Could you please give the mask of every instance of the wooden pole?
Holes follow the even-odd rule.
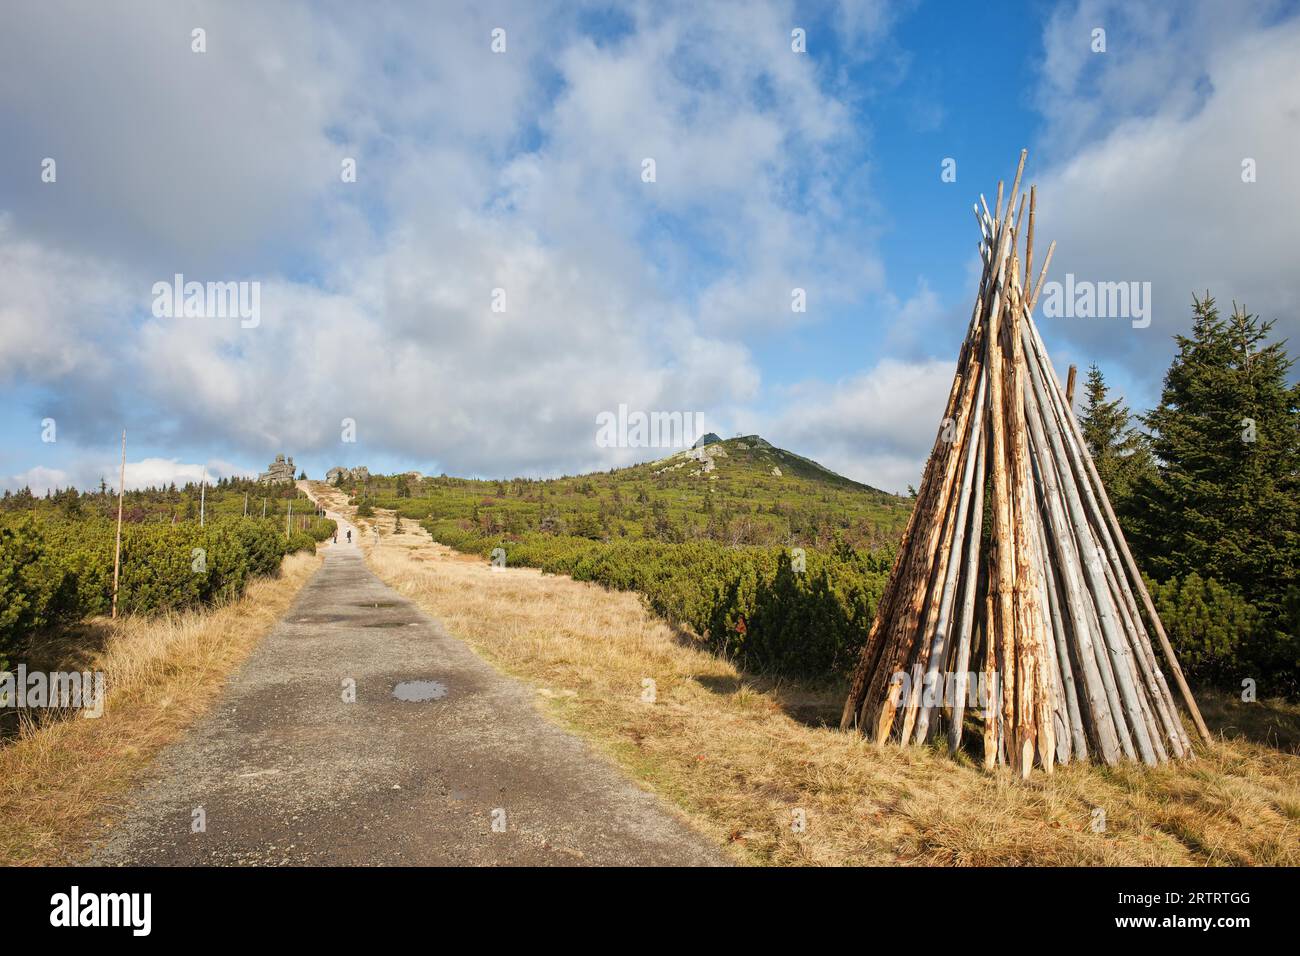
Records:
[[[988,452],[984,425],[982,419],[976,434],[980,440],[973,486],[974,496],[970,510],[970,528],[967,534],[967,550],[960,621],[958,627],[955,665],[956,677],[951,719],[948,730],[950,752],[955,754],[960,747],[963,730],[965,703],[968,692],[969,669],[979,578],[979,560],[983,523],[986,464]],[[987,368],[982,370],[982,387],[986,388]]]
[[[1052,773],[1056,752],[1052,689],[1045,670],[1046,650],[1046,624],[1040,602],[1041,586],[1038,576],[1039,563],[1037,523],[1039,519],[1028,457],[1028,443],[1024,396],[1026,388],[1027,366],[1019,330],[1023,320],[1018,258],[1013,255],[1006,335],[1010,345],[1009,413],[1007,417],[1010,487],[1015,525],[1015,579],[1014,590],[1017,666],[1017,720],[1015,744],[1019,751],[1012,765],[1026,778],[1032,769],[1036,749],[1044,771]]]
[[[1031,315],[1040,293],[1051,262],[1055,247],[1055,239],[1049,245],[1039,276],[1035,284],[1033,292],[1027,304],[1027,310]]]
[[[1035,267],[1036,186],[1021,187],[1026,155],[1023,151],[1008,193],[1000,182],[992,213],[982,195],[974,209],[981,236],[979,250],[984,268],[944,414],[900,547],[855,671],[841,726],[856,728],[877,742],[925,743],[946,718],[950,750],[960,748],[971,667],[980,668],[993,699],[984,701],[984,762],[1027,776],[1037,761],[1049,774],[1055,764],[1096,757],[1110,764],[1124,758],[1156,764],[1192,751],[1144,624],[1139,594],[1180,684],[1186,687],[1092,461],[1072,409],[1077,368],[1071,367],[1068,387],[1056,377],[1031,316],[1056,246],[1051,243],[1029,295]],[[991,485],[992,538],[984,543],[985,484]],[[901,695],[899,675],[909,676],[913,690]],[[1019,236],[1025,236],[1025,261],[1019,261]]]
[[[1066,390],[1066,403],[1068,408],[1073,411],[1074,398],[1077,370],[1077,365],[1070,364],[1068,371]]]
[[[1102,566],[1103,552],[1090,525],[1084,501],[1090,490],[1082,460],[1088,456],[1080,451],[1073,428],[1074,416],[1066,412],[1062,434],[1068,463],[1061,470],[1062,476],[1073,475],[1075,479],[1062,482],[1071,516],[1071,525],[1079,541],[1084,583],[1091,596],[1113,671],[1115,681],[1129,726],[1144,762],[1151,764],[1156,762],[1155,752],[1151,745],[1137,699],[1135,664],[1120,632],[1120,624],[1106,583]],[[1027,323],[1023,328],[1027,351],[1034,347]],[[1037,356],[1041,368],[1043,364],[1043,354]]]
[[[942,439],[944,425],[941,421],[914,505],[903,534],[898,553],[858,662],[842,714],[841,729],[859,728],[863,733],[869,733],[866,709],[878,700],[880,688],[889,676],[887,651],[894,647],[894,632],[911,588],[912,563],[921,559],[916,545],[929,528],[931,502],[941,481],[939,461],[947,444]],[[973,340],[981,312],[984,289],[982,283],[980,300],[973,310],[970,325],[958,359],[958,365],[943,418],[948,419],[956,408],[970,354],[975,347]],[[930,545],[925,553],[934,550]]]
[[[940,675],[940,668],[945,658],[952,624],[953,603],[957,595],[957,582],[965,563],[964,548],[970,546],[978,553],[979,525],[975,530],[973,543],[967,546],[968,514],[974,494],[974,482],[978,467],[987,377],[981,364],[975,398],[971,413],[972,419],[967,433],[962,478],[948,558],[949,562],[942,591],[937,621],[933,630],[925,681],[933,696],[934,682],[943,679]],[[928,736],[930,716],[937,704],[933,702],[921,708],[915,722],[915,741],[923,744]],[[905,723],[903,732],[905,741],[908,729]]]
[[[1121,729],[1112,708],[1113,686],[1106,680],[1094,649],[1092,621],[1087,614],[1081,562],[1067,512],[1067,492],[1069,473],[1058,425],[1054,415],[1045,414],[1047,404],[1042,381],[1043,371],[1034,360],[1036,356],[1027,352],[1035,402],[1029,406],[1031,429],[1041,437],[1040,444],[1050,453],[1040,455],[1041,474],[1044,482],[1042,494],[1053,530],[1047,536],[1055,551],[1065,593],[1066,616],[1072,625],[1082,673],[1087,710],[1104,762],[1115,763],[1119,755]]]
[[[1115,537],[1131,581],[1142,600],[1145,611],[1156,631],[1166,661],[1179,687],[1181,695],[1202,738],[1208,743],[1213,742],[1213,737],[1206,726],[1155,608],[1147,588],[1120,528],[1119,523],[1107,496],[1103,494],[1101,500],[1108,523],[1115,532]],[[1035,346],[1041,355],[1045,355],[1045,347],[1038,331],[1031,318],[1026,324]],[[1090,478],[1100,487],[1100,479],[1090,455],[1084,457]],[[1072,427],[1082,439],[1077,422],[1071,415],[1069,421]]]
[[[126,430],[124,427],[122,437],[122,447],[119,483],[119,503],[116,532],[115,547],[113,587],[111,603],[111,618],[115,619],[117,615],[117,605],[119,581],[122,524],[123,518],[124,484],[126,445]]]

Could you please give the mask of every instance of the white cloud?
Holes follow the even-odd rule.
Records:
[[[1041,319],[1045,335],[1085,362],[1126,363],[1134,372],[1162,366],[1173,350],[1172,335],[1189,329],[1191,295],[1209,290],[1226,309],[1234,298],[1265,317],[1278,319],[1277,333],[1294,339],[1300,328],[1300,277],[1294,268],[1295,223],[1300,220],[1300,180],[1293,173],[1300,136],[1300,89],[1294,66],[1300,59],[1300,21],[1272,23],[1276,4],[1194,4],[1175,17],[1155,7],[1086,3],[1053,19],[1046,30],[1043,103],[1052,119],[1043,143],[1053,163],[1039,180],[1039,237],[1059,241],[1051,278],[1151,282],[1155,313],[1150,328],[1135,329],[1125,320]],[[1088,54],[1085,26],[1109,24],[1107,54]],[[1242,160],[1256,160],[1258,182],[1242,182]]]
[[[955,369],[955,362],[936,360],[914,362],[886,359],[862,374],[830,385],[812,381],[789,390],[787,410],[775,418],[768,438],[780,446],[796,450],[845,475],[887,491],[902,493],[908,485],[918,486],[924,463],[934,442]]]
[[[635,31],[598,45],[577,35],[559,9],[525,3],[496,14],[468,8],[337,11],[326,17],[306,5],[159,8],[101,11],[70,32],[62,6],[23,11],[0,43],[0,110],[29,154],[49,147],[61,156],[58,185],[13,193],[11,222],[0,235],[0,268],[26,282],[0,312],[9,379],[50,392],[62,439],[104,445],[125,420],[135,437],[165,448],[177,440],[255,459],[279,450],[344,458],[393,456],[462,473],[543,472],[620,464],[595,446],[595,415],[618,407],[709,412],[754,400],[761,382],[744,337],[752,321],[791,324],[790,286],[803,285],[820,306],[880,283],[880,263],[853,238],[852,210],[838,208],[835,185],[846,174],[833,147],[849,131],[844,107],[788,44],[790,10],[775,2],[738,8],[693,4],[634,7]],[[157,319],[148,315],[151,283],[178,271],[197,279],[260,279],[262,324],[246,330],[233,320]],[[494,57],[486,42],[498,15],[509,31],[509,53]],[[338,183],[339,157],[356,154],[358,184]],[[189,52],[189,29],[200,22],[208,31],[208,54]],[[854,29],[876,37],[884,20],[861,10]],[[658,159],[658,183],[639,181],[644,155]],[[340,422],[357,421],[358,446],[340,445]],[[494,288],[506,289],[508,312],[489,310]],[[698,262],[686,249],[713,249],[718,261]]]
[[[22,473],[10,476],[6,479],[0,480],[0,487],[10,490],[18,490],[28,486],[34,494],[43,495],[49,491],[68,487],[72,483],[67,472],[59,469],[36,466]]]
[[[229,477],[255,477],[257,473],[217,458],[207,463],[187,463],[175,458],[148,457],[135,461],[127,461],[125,467],[125,486],[129,491],[150,487],[164,487],[173,483],[179,486],[192,482],[197,483],[205,478],[210,483]],[[97,489],[102,479],[109,488],[116,490],[121,461],[80,459],[66,469],[37,466],[15,475],[0,477],[0,489],[17,490],[27,486],[37,495],[64,488],[75,487],[84,491]]]
[[[182,462],[178,459],[146,458],[135,462],[127,461],[125,471],[125,486],[129,490],[151,487],[164,487],[173,483],[179,486],[189,483],[197,483],[206,480],[210,483],[226,477],[256,477],[255,473],[221,460],[214,460],[205,464]],[[100,466],[100,472],[112,476],[116,470],[110,463]],[[115,486],[116,481],[107,479],[110,486]]]

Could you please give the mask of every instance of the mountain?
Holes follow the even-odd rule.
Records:
[[[373,477],[367,482],[343,482],[356,499],[366,495],[375,507],[398,509],[404,518],[467,523],[487,533],[520,534],[536,530],[601,540],[634,537],[679,541],[706,538],[734,544],[826,544],[838,538],[873,547],[896,541],[910,513],[913,499],[896,496],[844,477],[807,458],[774,446],[757,434],[701,444],[654,461],[603,472],[552,479],[475,480],[444,477],[416,480],[406,476]]]
[[[711,433],[702,438],[692,449],[677,453],[651,464],[655,474],[661,474],[684,467],[690,461],[699,462],[699,470],[691,471],[691,475],[708,474],[711,481],[731,479],[765,472],[775,477],[795,478],[824,483],[840,488],[850,488],[880,496],[882,500],[898,497],[840,475],[812,460],[777,447],[757,435],[740,436],[725,441]]]

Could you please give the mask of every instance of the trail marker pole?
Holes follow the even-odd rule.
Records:
[[[124,482],[126,447],[126,431],[124,427],[122,437],[122,450],[119,483],[119,503],[116,532],[113,587],[111,605],[111,618],[115,619],[117,615],[117,603],[119,582],[121,539],[123,515]]]

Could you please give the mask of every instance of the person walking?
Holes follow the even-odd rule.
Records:
[[[351,544],[352,533],[350,529],[346,533],[347,543]]]

